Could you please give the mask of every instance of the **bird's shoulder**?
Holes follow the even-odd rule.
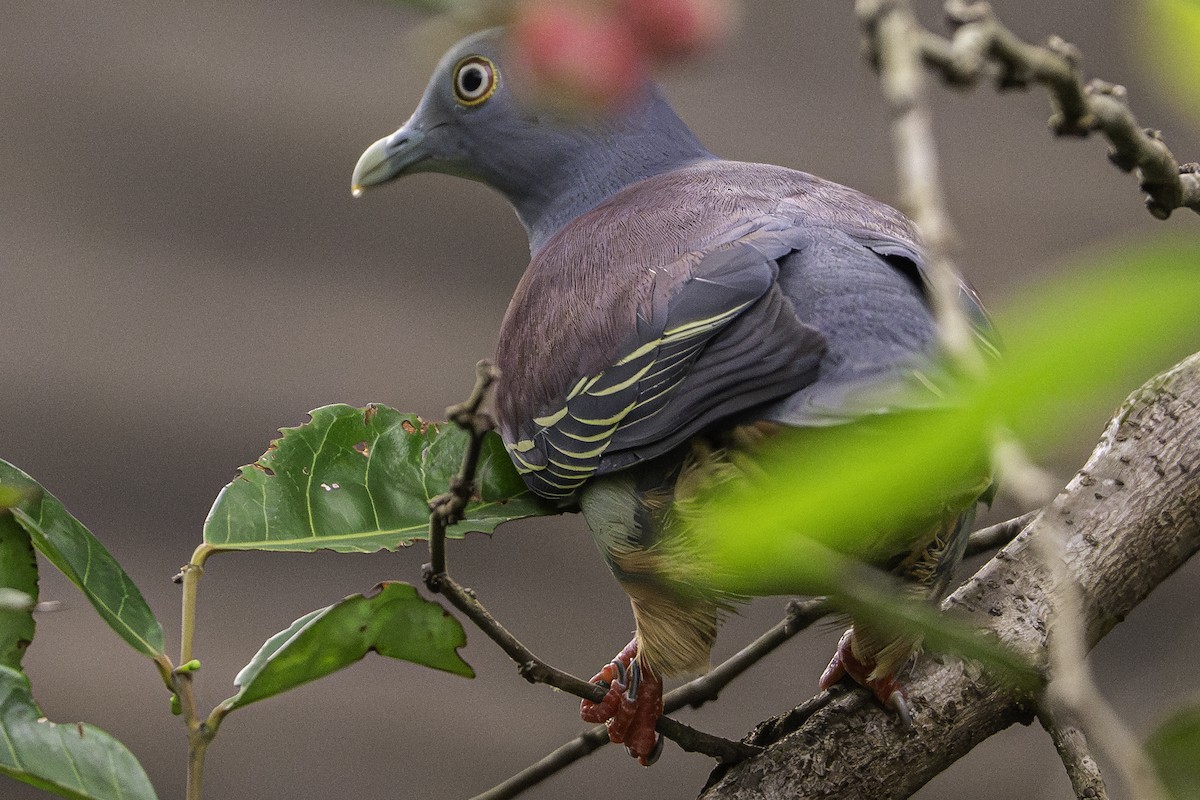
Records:
[[[786,167],[716,159],[706,159],[638,181],[568,223],[534,255],[517,288],[502,327],[500,348],[513,358],[542,350],[562,355],[564,348],[585,340],[588,346],[575,348],[581,361],[570,365],[575,374],[588,375],[610,363],[636,322],[635,315],[656,293],[668,292],[692,277],[694,267],[706,256],[762,231],[783,233],[797,240],[850,233],[918,248],[917,236],[909,220],[891,207],[849,187]]]
[[[916,244],[917,236],[913,224],[894,208],[853,188],[795,169],[776,165],[708,158],[637,181],[568,223],[533,259],[532,267],[544,268],[586,261],[600,243],[606,257],[622,262],[644,260],[649,253],[670,261],[720,245],[768,221],[807,227],[818,233],[823,228],[872,234]]]

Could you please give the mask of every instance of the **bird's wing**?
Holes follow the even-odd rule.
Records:
[[[704,253],[683,273],[664,268],[638,303],[634,328],[605,368],[578,376],[545,412],[518,422],[515,431],[505,431],[509,452],[531,488],[547,497],[568,499],[588,479],[663,454],[714,422],[793,392],[814,381],[825,345],[822,335],[798,319],[778,286],[778,260],[804,245],[806,232],[788,220],[766,220],[764,224]]]
[[[908,263],[915,271],[927,295],[931,293],[933,277],[930,264],[921,252],[910,244],[897,239],[863,231],[850,233],[852,239],[870,250],[894,263],[897,259]],[[963,277],[958,276],[958,302],[967,319],[978,346],[984,355],[995,358],[1000,355],[1000,340],[989,315],[976,291]]]

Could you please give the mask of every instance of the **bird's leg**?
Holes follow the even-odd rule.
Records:
[[[602,702],[581,701],[581,718],[590,723],[606,722],[610,740],[614,743],[624,743],[628,752],[645,767],[655,762],[662,751],[662,738],[654,728],[663,709],[661,679],[650,669],[637,660],[637,639],[629,643],[613,660],[591,679],[592,683],[609,688]]]
[[[880,676],[877,663],[872,659],[862,658],[854,652],[855,631],[852,627],[843,634],[835,654],[819,680],[819,687],[823,690],[828,689],[847,676],[851,677],[855,682],[871,691],[884,708],[896,713],[905,727],[912,727],[912,718],[907,699],[907,691],[896,675],[898,668],[890,669]]]

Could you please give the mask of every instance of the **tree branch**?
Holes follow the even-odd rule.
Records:
[[[1044,705],[1038,712],[1038,719],[1051,737],[1063,763],[1077,800],[1108,800],[1106,788],[1098,766],[1090,751],[1086,740],[1082,732],[1074,726],[1062,724]]]
[[[1156,218],[1165,219],[1177,208],[1187,208],[1200,213],[1200,165],[1193,163],[1179,164],[1157,131],[1141,127],[1129,108],[1124,87],[1097,80],[1084,83],[1079,66],[1081,55],[1076,48],[1057,37],[1050,37],[1044,45],[1032,45],[1022,41],[997,19],[987,2],[948,0],[944,9],[954,32],[949,39],[923,29],[920,34],[920,49],[923,62],[952,86],[972,86],[982,77],[992,77],[1001,90],[1040,84],[1048,89],[1054,109],[1049,125],[1056,135],[1084,137],[1095,131],[1105,136],[1112,146],[1108,157],[1120,170],[1137,173],[1141,188],[1147,194],[1146,207]],[[876,0],[882,14],[891,0]]]
[[[998,554],[942,605],[970,617],[1013,649],[1040,663],[1045,661],[1049,601],[1057,592],[1032,540],[1052,533],[1051,524],[1061,524],[1069,532],[1064,545],[1065,562],[1080,588],[1086,643],[1091,648],[1150,592],[1200,548],[1200,359],[1199,353],[1135,391],[1114,417],[1087,464],[1015,541]],[[913,731],[902,733],[894,720],[855,690],[833,700],[767,749],[766,753],[727,770],[702,796],[706,798],[906,798],[983,740],[1014,723],[1033,719],[1032,697],[1019,697],[995,683],[977,666],[952,657],[931,655],[919,660],[908,683],[915,715]]]

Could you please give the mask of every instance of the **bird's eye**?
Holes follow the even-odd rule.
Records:
[[[490,60],[482,56],[475,55],[464,59],[457,64],[454,70],[454,94],[459,103],[466,106],[477,106],[490,98],[495,91],[498,81],[498,71]]]

